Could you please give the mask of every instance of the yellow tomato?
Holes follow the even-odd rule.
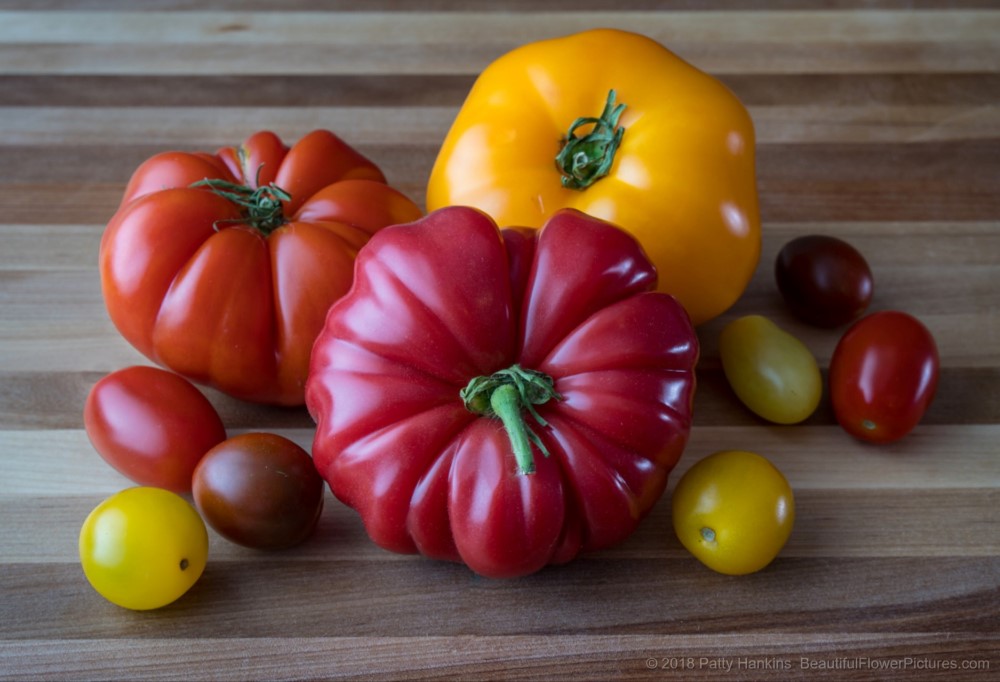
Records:
[[[740,575],[755,572],[767,566],[784,547],[794,524],[795,508],[791,487],[781,472],[763,456],[747,451],[731,450],[717,452],[701,460],[691,467],[678,482],[672,497],[672,513],[674,530],[682,544],[705,565],[718,572],[731,575]]]
[[[736,394],[747,407],[763,418],[779,424],[791,424],[803,421],[817,409],[822,393],[822,377],[813,353],[800,341],[765,317],[758,315],[749,315],[731,321],[721,332],[719,350],[725,376]]]
[[[760,226],[755,174],[755,139],[752,121],[743,104],[718,80],[698,70],[649,37],[619,30],[601,29],[525,45],[497,59],[480,74],[445,139],[430,176],[426,200],[428,211],[454,204],[473,206],[490,214],[500,226],[540,227],[558,208],[571,207],[613,223],[635,235],[659,271],[659,289],[678,297],[697,326],[721,313],[738,299],[752,276],[760,255]]]
[[[163,489],[147,487],[136,487],[124,490],[103,501],[89,514],[82,527],[79,539],[80,560],[87,579],[97,592],[113,603],[129,609],[140,610],[155,609],[173,602],[189,590],[202,574],[206,563],[208,548],[207,530],[199,515],[189,503],[176,494]]]

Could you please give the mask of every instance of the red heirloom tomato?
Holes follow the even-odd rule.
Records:
[[[196,387],[179,375],[155,367],[133,366],[112,373],[99,380],[92,388],[85,403],[84,414],[85,429],[94,447],[105,460],[122,474],[140,485],[164,488],[179,493],[190,493],[193,471],[205,453],[226,438],[225,428],[214,407]]]
[[[221,149],[217,154],[168,152],[153,157],[141,165],[129,182],[121,205],[104,232],[99,255],[103,294],[110,317],[122,335],[148,358],[196,381],[210,384],[240,399],[277,404],[301,404],[311,347],[331,303],[346,293],[351,284],[354,256],[374,232],[389,224],[412,221],[422,214],[417,205],[386,184],[380,170],[333,134],[322,130],[310,133],[289,149],[271,132],[256,133],[237,148]]]
[[[269,550],[289,548],[302,542],[315,530],[323,505],[324,487],[308,453],[293,441],[275,434],[263,433],[247,433],[230,438],[212,449],[202,458],[193,475],[193,496],[198,509],[211,527],[228,540],[252,548]]]
[[[574,558],[579,552],[612,546],[628,536],[663,493],[669,472],[681,455],[689,433],[698,345],[689,317],[674,297],[656,291],[656,272],[634,237],[610,224],[568,208],[558,212],[538,231],[499,230],[487,215],[467,207],[439,209],[415,224],[391,227],[377,234],[358,256],[354,288],[332,308],[314,349],[305,400],[318,424],[313,447],[314,463],[337,497],[359,512],[372,539],[384,548],[462,562],[484,577],[513,577]]]
[[[939,376],[939,357],[933,336],[921,322],[907,313],[896,311],[882,311],[864,317],[849,328],[837,344],[830,362],[829,376],[831,403],[837,419],[846,431],[857,438],[876,443],[888,443],[902,438],[917,425],[934,397]]]

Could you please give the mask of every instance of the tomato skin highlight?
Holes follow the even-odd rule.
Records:
[[[718,451],[695,463],[678,481],[672,497],[672,521],[677,538],[698,560],[715,571],[730,575],[742,575],[759,571],[771,563],[785,545],[794,525],[795,517],[794,495],[786,478],[769,460],[756,453],[741,450]]]
[[[778,288],[790,310],[800,319],[814,326],[834,328],[856,320],[867,310],[873,296],[874,282],[870,267],[860,252],[847,242],[828,235],[806,235],[792,240],[784,245],[775,260],[775,277]]]
[[[151,487],[134,487],[119,492],[105,500],[92,510],[82,525],[78,543],[81,565],[88,581],[99,594],[116,605],[133,610],[148,610],[163,607],[184,595],[200,578],[207,562],[208,548],[207,529],[197,512],[186,500],[167,490]]]
[[[878,444],[891,443],[904,437],[916,427],[933,401],[939,377],[939,355],[933,335],[917,318],[905,312],[888,310],[873,313],[859,320],[847,330],[838,343],[831,359],[829,375],[831,404],[838,422],[845,431],[861,440]]]
[[[308,453],[294,442],[281,436],[265,433],[246,433],[229,439],[210,450],[202,459],[193,475],[193,494],[196,506],[213,529],[228,540],[251,548],[267,550],[285,549],[301,543],[313,533],[323,507],[324,482],[315,469]]]
[[[181,376],[156,367],[136,365],[119,370],[104,377],[94,385],[88,395],[84,409],[85,430],[93,446],[105,461],[128,478],[141,485],[164,488],[180,494],[190,493],[192,474],[202,456],[211,448],[226,439],[226,432],[222,421],[212,404],[197,388]]]

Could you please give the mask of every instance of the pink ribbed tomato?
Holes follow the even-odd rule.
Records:
[[[665,490],[668,473],[682,454],[689,432],[698,343],[688,315],[674,297],[656,291],[656,272],[635,238],[611,224],[568,208],[557,213],[539,230],[499,230],[489,217],[471,208],[444,208],[413,224],[386,228],[359,253],[353,290],[333,306],[314,348],[306,399],[318,424],[313,449],[314,462],[338,498],[359,512],[372,539],[387,549],[464,562],[482,576],[524,576],[550,563],[566,562],[581,552],[612,546],[629,536]]]

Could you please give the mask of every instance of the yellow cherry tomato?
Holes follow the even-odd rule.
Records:
[[[769,564],[785,545],[794,524],[795,508],[792,490],[785,477],[770,461],[758,454],[739,450],[717,452],[697,462],[678,481],[672,497],[672,517],[674,529],[681,543],[706,566],[722,574],[741,575],[756,572]]]
[[[79,539],[80,560],[86,577],[95,590],[111,602],[128,609],[139,610],[155,609],[171,603],[187,592],[202,574],[207,560],[208,536],[205,524],[192,506],[180,496],[164,489],[145,487],[137,487],[124,490],[103,501],[89,514],[82,527]]]
[[[719,350],[725,376],[739,399],[750,409],[763,418],[779,424],[793,424],[806,420],[816,409],[822,396],[822,377],[814,356],[803,343],[765,317],[758,315],[748,315],[729,322],[721,333]]]
[[[659,290],[675,295],[697,326],[729,308],[741,296],[759,261],[761,237],[755,171],[755,136],[752,121],[742,102],[718,80],[692,66],[647,36],[619,30],[600,29],[526,44],[498,58],[479,75],[444,141],[429,178],[426,200],[428,211],[451,205],[470,205],[486,212],[501,226],[540,227],[558,208],[571,207],[613,223],[636,236],[659,271]]]

